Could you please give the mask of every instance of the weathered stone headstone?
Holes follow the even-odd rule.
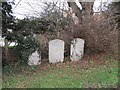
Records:
[[[37,65],[41,64],[41,55],[39,55],[37,51],[33,52],[29,57],[28,61],[28,65]]]
[[[71,42],[71,48],[70,57],[71,61],[76,61],[82,59],[82,58],[84,54],[84,40],[79,38],[77,38],[72,41]]]
[[[49,62],[52,63],[63,62],[64,58],[64,41],[63,40],[55,39],[56,40],[51,40],[49,43]]]

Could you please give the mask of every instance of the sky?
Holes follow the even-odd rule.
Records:
[[[13,5],[13,12],[14,14],[13,15],[20,19],[22,19],[27,16],[38,16],[39,18],[39,16],[43,9],[42,9],[44,6],[44,4],[42,3],[47,2],[54,1],[54,2],[58,1],[58,4],[56,5],[60,6],[64,5],[62,4],[63,2],[66,6],[66,9],[68,7],[67,2],[67,0],[14,0],[14,3],[15,1],[15,5]],[[94,3],[94,7],[93,8],[95,12],[97,12],[99,7],[100,3],[101,0],[100,0],[96,0]],[[76,0],[76,3],[81,10],[81,6],[78,2],[78,0]],[[103,0],[101,1],[106,1],[108,1],[106,0]],[[108,0],[110,3],[111,0]],[[13,0],[9,0],[9,1],[13,1]],[[19,1],[19,5],[18,3]]]
[[[43,2],[44,3],[45,2],[49,2],[53,0],[23,0],[19,1],[21,0],[15,0],[15,4],[16,4],[20,1],[20,2],[15,9],[15,5],[13,7],[13,11],[14,15],[18,17],[19,18],[24,18],[26,14],[28,16],[34,16],[32,15],[37,16],[39,16],[43,9],[42,9],[44,6]],[[63,0],[59,0],[59,2],[63,2],[65,1]],[[56,0],[54,0],[54,1],[58,1]],[[61,3],[57,3],[59,4]]]

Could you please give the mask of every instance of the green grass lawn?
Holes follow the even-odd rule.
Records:
[[[81,61],[70,62],[60,63],[54,65],[46,64],[42,66],[37,66],[25,67],[21,66],[14,68],[9,66],[5,67],[4,66],[3,79],[3,88],[87,88],[89,87],[94,88],[92,87],[98,88],[105,87],[109,88],[113,87],[117,87],[118,83],[118,61],[113,59],[113,58],[98,58],[94,60],[94,58],[92,57],[86,59],[86,58]]]

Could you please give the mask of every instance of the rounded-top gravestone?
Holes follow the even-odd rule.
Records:
[[[71,44],[70,57],[71,61],[76,61],[82,59],[82,58],[84,54],[84,43],[85,43],[83,39],[79,38],[74,39],[72,42],[71,40]]]
[[[64,58],[64,41],[59,39],[54,39],[56,40],[51,40],[49,43],[49,62],[52,63],[63,62]]]

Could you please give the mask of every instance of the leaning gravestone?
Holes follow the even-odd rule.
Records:
[[[82,59],[82,58],[84,54],[84,40],[79,38],[77,38],[72,41],[71,42],[71,48],[70,57],[71,61],[76,61]]]
[[[33,52],[29,57],[28,61],[28,65],[37,65],[41,64],[41,57],[38,53],[37,51]]]
[[[55,39],[56,40],[51,40],[49,43],[49,62],[52,63],[63,62],[64,56],[64,41],[63,40]]]

